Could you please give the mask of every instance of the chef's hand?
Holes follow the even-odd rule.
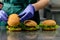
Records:
[[[23,22],[28,19],[33,17],[34,15],[35,9],[33,5],[31,4],[29,4],[25,9],[25,10],[19,14],[20,18],[21,16],[20,21]]]
[[[8,15],[2,10],[0,10],[0,21],[5,21],[6,23]]]

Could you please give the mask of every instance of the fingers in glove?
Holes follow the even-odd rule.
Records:
[[[19,15],[21,18],[24,14],[25,16],[25,12],[24,11],[20,13]]]
[[[1,13],[6,17],[7,17],[9,16],[5,13]]]
[[[7,20],[7,16],[6,18],[3,14],[0,14],[0,15],[2,18],[0,19],[4,20]]]
[[[30,13],[26,13],[23,17],[22,15],[21,19],[22,23],[23,21],[28,20],[28,19],[33,17],[32,13],[28,12]]]
[[[0,22],[2,21],[1,17],[2,18],[0,15]]]

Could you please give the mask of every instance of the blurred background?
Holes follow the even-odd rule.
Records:
[[[57,23],[58,24],[60,25],[60,0],[50,0],[49,4],[43,9],[41,9],[39,10],[40,18],[41,22],[42,21],[46,19],[54,19]],[[10,2],[10,3],[14,0],[0,0],[2,2]]]
[[[48,5],[43,9],[39,10],[40,16],[40,20],[42,21],[46,19],[54,19],[57,23],[58,24],[60,25],[60,0],[50,0],[49,5]]]
[[[39,31],[29,32],[11,32],[1,31],[0,29],[0,40],[60,40],[60,27],[58,30],[54,31],[47,31],[49,32],[38,30]],[[57,23],[58,24],[60,25],[60,0],[50,0],[49,4],[43,9],[41,9],[39,10],[40,18],[41,21],[48,19],[54,19]],[[0,0],[1,2],[6,1],[6,2],[11,1],[13,0]]]

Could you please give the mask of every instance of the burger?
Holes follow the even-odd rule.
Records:
[[[46,31],[50,31],[57,30],[55,29],[59,26],[57,25],[55,20],[44,20],[43,22],[39,24],[40,26],[41,28],[42,26],[42,30]]]
[[[8,19],[7,23],[8,23],[7,29],[10,31],[20,31],[21,29],[19,25],[20,25],[20,19],[17,14],[11,14]]]
[[[10,31],[16,31],[25,30],[23,31],[28,30],[35,30],[39,29],[39,25],[37,25],[37,23],[35,21],[31,20],[27,20],[22,23],[21,21],[20,23],[20,19],[18,15],[16,14],[11,14],[8,18],[7,24],[8,22],[7,29]]]
[[[25,30],[32,31],[36,30],[40,28],[35,21],[31,20],[28,20],[24,21],[24,23],[25,27],[24,25],[22,29]],[[22,27],[22,26],[21,25],[21,27]]]

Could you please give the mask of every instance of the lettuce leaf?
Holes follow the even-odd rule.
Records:
[[[38,25],[42,28],[59,28],[59,25],[51,26],[44,25],[41,23]]]

